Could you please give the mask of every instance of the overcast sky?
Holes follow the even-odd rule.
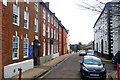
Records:
[[[43,0],[43,2],[49,2],[49,5],[50,9],[54,14],[54,11],[56,16],[60,21],[61,19],[62,24],[66,27],[65,28],[69,30],[70,38],[69,36],[70,40],[70,43],[73,44],[78,44],[80,41],[82,44],[86,44],[94,40],[94,38],[93,27],[99,15],[100,14],[93,14],[93,12],[88,10],[81,10],[79,6],[77,4],[80,2],[77,0]]]

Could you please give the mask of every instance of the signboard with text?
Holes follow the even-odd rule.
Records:
[[[33,56],[33,46],[29,46],[29,52],[28,56],[31,57]]]

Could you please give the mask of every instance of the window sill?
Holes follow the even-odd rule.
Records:
[[[26,29],[30,29],[25,27],[24,27]]]
[[[38,33],[38,31],[34,31],[37,33]]]
[[[13,23],[15,25],[19,26],[19,24]]]
[[[24,56],[24,58],[28,58],[28,56]]]
[[[12,58],[12,60],[18,60],[20,58],[16,57],[18,58]]]

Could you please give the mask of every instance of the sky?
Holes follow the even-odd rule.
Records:
[[[49,2],[49,8],[54,14],[55,12],[55,16],[60,20],[61,20],[61,22],[64,26],[65,28],[69,30],[69,34],[70,34],[69,38],[70,40],[70,44],[78,44],[80,42],[83,44],[87,44],[92,41],[94,40],[94,36],[93,27],[99,15],[100,14],[96,14],[89,10],[82,10],[81,11],[80,6],[76,5],[80,3],[79,2],[78,0],[41,0],[44,2]]]

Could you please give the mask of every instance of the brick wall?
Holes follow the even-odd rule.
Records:
[[[2,65],[2,3],[0,1],[0,80],[2,77],[2,70],[3,72],[2,68],[3,70]]]
[[[62,29],[60,25],[59,26],[59,54],[62,55]]]
[[[62,44],[63,52],[62,51],[63,55],[67,53],[67,43],[66,38],[67,40],[67,34],[65,28],[61,29],[63,30],[63,36],[62,34],[63,42]]]
[[[34,3],[30,2],[29,4],[24,3],[26,2],[18,3],[18,5],[20,8],[20,26],[17,26],[13,24],[13,4],[12,2],[8,3],[8,4],[6,8],[4,5],[3,10],[3,19],[2,17],[3,22],[2,22],[3,24],[2,29],[3,27],[2,31],[3,29],[2,34],[3,34],[2,37],[2,45],[3,43],[2,47],[3,59],[4,64],[3,64],[4,66],[14,63],[30,59],[33,57],[29,58],[30,57],[26,58],[23,58],[23,46],[24,38],[26,38],[26,33],[27,35],[27,36],[29,39],[29,47],[34,40],[35,39],[35,35],[39,35],[39,33],[35,33],[35,18],[37,13],[39,17],[39,13],[36,12],[34,8]],[[12,43],[13,35],[16,35],[15,32],[16,31],[17,31],[17,36],[19,36],[19,59],[15,60],[12,60]],[[24,26],[24,9],[25,11],[27,6],[28,7],[29,17],[29,29],[25,29]],[[23,36],[22,38],[20,37]],[[38,25],[39,27],[39,24]]]

